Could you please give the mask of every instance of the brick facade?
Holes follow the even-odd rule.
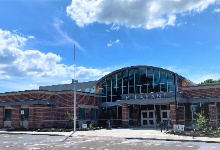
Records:
[[[216,127],[217,123],[217,121],[216,118],[217,120],[216,113],[216,103],[214,102],[210,102],[209,105],[210,119],[210,124],[212,127]]]
[[[72,126],[72,123],[70,123],[68,117],[66,113],[67,111],[71,114],[74,115],[74,92],[72,91],[59,92],[37,91],[24,91],[26,92],[8,93],[0,94],[0,102],[3,101],[15,101],[35,99],[48,100],[52,100],[56,101],[56,105],[46,105],[40,104],[28,105],[29,111],[29,128],[55,127],[68,127]],[[90,116],[91,112],[91,107],[98,109],[98,107],[99,101],[97,96],[93,94],[92,94],[77,92],[76,97],[77,106],[76,111],[76,115],[78,119],[78,105],[82,105],[79,107],[85,107],[86,109],[86,121],[85,123],[90,121],[91,122]],[[20,123],[21,119],[20,115],[21,105],[13,105],[15,106],[11,106],[11,126],[17,128],[21,127]],[[0,107],[0,127],[4,127],[4,107]]]
[[[140,106],[138,105],[134,105],[133,110],[133,125],[135,126],[139,126],[139,118],[140,118],[139,114]]]
[[[128,104],[124,104],[126,103],[122,104],[122,125],[125,129],[126,128],[129,126],[129,122],[128,109]]]

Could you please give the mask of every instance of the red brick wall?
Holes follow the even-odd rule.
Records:
[[[220,96],[220,88],[208,88],[210,89],[205,89],[189,90],[183,90],[183,95],[185,98],[198,97],[215,97]]]
[[[0,128],[3,128],[4,126],[4,107],[0,107]]]
[[[22,107],[18,106],[12,106],[11,113],[11,126],[15,128],[20,128],[20,122],[21,120],[20,115],[20,111],[21,109],[20,108]]]
[[[177,82],[178,81],[177,83],[178,85],[178,91],[182,91],[182,80],[178,78]]]
[[[126,128],[129,126],[129,121],[128,118],[129,120],[128,111],[128,104],[123,103],[122,106],[122,126]]]
[[[65,127],[72,126],[72,125],[69,121],[68,117],[66,113],[67,111],[71,114],[74,115],[74,92],[70,91],[64,92],[32,91],[26,91],[24,92],[10,93],[6,93],[0,94],[0,101],[13,101],[20,100],[37,99],[50,100],[54,100],[56,101],[56,105],[30,105],[29,108],[29,127],[31,128],[52,127],[60,126]],[[76,106],[81,105],[83,105],[98,106],[99,102],[99,101],[98,97],[92,94],[80,93],[79,91],[76,95],[76,102],[77,102]],[[13,106],[12,111],[12,127],[19,127],[20,125],[20,106]],[[91,108],[87,108],[86,111],[87,120],[90,120]],[[0,119],[4,117],[0,109]],[[76,116],[78,116],[78,108],[77,108],[76,112],[77,112]],[[1,125],[1,120],[0,122],[0,127]]]
[[[216,106],[215,102],[210,102],[209,105],[210,119],[210,124],[212,127],[216,127],[216,122],[217,124],[216,119],[217,119],[216,114]]]
[[[170,112],[171,124],[172,128],[173,126],[176,122],[176,117],[175,106],[175,102],[170,102]]]
[[[134,105],[133,110],[133,124],[134,126],[138,126],[139,125],[138,122],[140,117],[139,114],[139,105]]]

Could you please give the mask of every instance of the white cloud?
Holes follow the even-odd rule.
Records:
[[[109,32],[114,30],[118,31],[120,27],[114,23],[111,27],[110,30],[106,30],[106,32]]]
[[[182,14],[194,12],[201,12],[205,9],[211,4],[215,3],[215,0],[171,0],[167,1],[163,0],[149,0],[151,1],[143,0],[127,0],[129,1],[121,0],[72,0],[72,4],[68,6],[66,10],[67,14],[74,20],[75,20],[77,25],[81,27],[85,25],[91,24],[95,22],[107,24],[113,23],[114,26],[119,25],[124,25],[128,27],[134,28],[141,27],[148,29],[156,28],[160,27],[163,28],[168,25],[175,26],[176,16],[178,14]],[[119,27],[112,27],[118,31]]]
[[[0,79],[8,79],[13,76],[14,77],[26,77],[30,76],[41,77],[71,77],[73,74],[74,69],[74,65],[67,66],[67,65],[59,63],[62,59],[61,56],[51,53],[45,53],[41,52],[38,50],[21,50],[21,47],[25,46],[25,42],[29,39],[26,38],[10,32],[11,31],[5,31],[1,29],[0,30]],[[87,78],[102,75],[102,71],[98,69],[87,68],[80,66],[81,67],[77,67],[76,74],[78,78]]]
[[[78,67],[77,66],[76,73],[76,78],[78,78],[89,79],[90,77],[101,76],[102,75],[102,71],[98,69],[86,68],[82,66]],[[73,78],[73,75],[72,76]]]
[[[110,39],[110,43],[107,44],[107,46],[112,46],[114,44],[119,42],[118,38],[115,42],[112,42]]]
[[[210,79],[218,80],[220,76],[220,74],[219,73],[215,73],[213,74],[206,74],[202,75],[200,74],[194,75],[190,77],[190,80],[193,81],[193,82],[198,84],[205,81],[205,80]]]
[[[218,13],[219,11],[220,13],[220,9],[218,8],[213,10],[215,11],[214,12]]]
[[[35,39],[35,36],[28,36],[29,39]]]
[[[104,76],[112,72],[106,71],[108,72],[104,72],[102,75]]]
[[[65,80],[67,81],[63,81],[60,83],[64,84],[68,84],[72,83],[72,80]]]

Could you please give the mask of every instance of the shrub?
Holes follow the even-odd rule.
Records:
[[[90,129],[93,129],[93,123],[90,123],[89,126]]]
[[[208,119],[205,119],[205,115],[204,117],[202,114],[194,112],[194,114],[198,117],[195,122],[195,124],[198,128],[203,130],[207,128],[206,124]]]
[[[219,127],[217,132],[220,132],[220,127]]]
[[[66,113],[68,116],[70,122],[74,122],[74,118],[72,113],[72,116],[70,113],[66,112]]]

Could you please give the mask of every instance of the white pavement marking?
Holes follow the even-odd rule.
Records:
[[[180,145],[175,145],[178,146],[182,146]]]
[[[87,148],[85,147],[80,147],[83,148]]]

